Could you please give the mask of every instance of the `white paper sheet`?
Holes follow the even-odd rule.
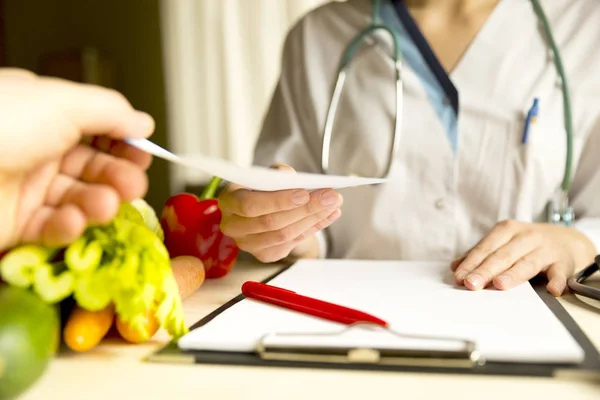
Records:
[[[127,139],[128,143],[155,156],[186,167],[200,170],[213,176],[217,176],[225,180],[253,190],[270,191],[293,189],[300,189],[313,190],[325,188],[339,189],[340,188],[384,183],[385,179],[302,173],[291,173],[257,166],[243,167],[222,159],[200,155],[176,155],[145,139]]]
[[[436,262],[359,261],[337,260],[303,260],[268,283],[310,296],[362,310],[388,321],[393,330],[405,333],[456,337],[474,340],[481,354],[489,361],[552,363],[580,363],[584,357],[584,351],[527,282],[509,291],[486,290],[474,292],[454,286],[447,264]],[[345,325],[334,323],[249,299],[244,299],[219,315],[206,325],[195,330],[180,339],[179,346],[185,349],[253,352],[259,340],[268,333],[319,333],[336,332],[345,329]],[[345,347],[365,345],[396,348],[456,349],[457,342],[439,342],[411,340],[399,340],[387,333],[361,330],[335,338],[323,336],[278,338],[289,345],[324,344]]]

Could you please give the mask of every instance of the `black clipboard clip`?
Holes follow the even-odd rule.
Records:
[[[373,324],[365,323],[358,323],[348,326],[340,331],[313,333],[270,333],[263,336],[257,346],[256,352],[264,360],[273,360],[293,362],[308,362],[346,364],[370,364],[404,366],[416,366],[448,368],[465,368],[472,369],[485,365],[485,359],[477,349],[476,343],[470,340],[450,337],[419,335],[401,333],[388,328]],[[353,330],[362,327],[385,331],[400,339],[429,340],[440,342],[457,342],[458,348],[452,349],[425,349],[386,347],[375,348],[371,347],[353,347],[347,348],[315,342],[310,345],[310,340],[305,340],[306,344],[290,343],[284,339],[303,338],[307,339],[322,338],[332,340]]]

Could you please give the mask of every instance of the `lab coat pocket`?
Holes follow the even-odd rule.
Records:
[[[524,222],[532,222],[533,218],[534,177],[533,168],[533,160],[534,154],[532,146],[529,146],[525,143],[518,143],[517,156],[518,170],[520,171],[516,193],[516,198],[513,203],[513,214],[512,218]]]
[[[507,167],[511,169],[507,174],[507,178],[513,180],[513,197],[508,217],[524,222],[545,221],[545,207],[549,199],[560,186],[564,169],[566,147],[564,134],[561,126],[551,119],[538,119],[535,124],[530,125],[526,140],[523,141],[524,121],[514,122],[512,130],[514,134],[512,160]]]
[[[528,222],[532,220],[532,198],[533,194],[532,175],[532,163],[533,151],[532,147],[521,142],[521,136],[517,135],[517,132],[522,129],[516,121],[508,123],[507,128],[508,133],[505,153],[502,195],[498,212],[498,220],[514,219],[519,221]]]

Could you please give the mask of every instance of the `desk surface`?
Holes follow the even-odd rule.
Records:
[[[44,376],[22,399],[26,400],[53,399],[69,400],[122,399],[177,399],[190,398],[223,400],[228,399],[353,399],[385,394],[384,398],[421,399],[450,398],[520,399],[529,397],[547,399],[568,398],[574,400],[600,398],[600,376],[594,381],[559,379],[404,373],[367,372],[281,368],[240,367],[208,365],[174,365],[147,363],[139,360],[161,347],[169,338],[160,330],[151,342],[141,345],[129,345],[119,341],[107,341],[88,353],[63,355],[55,359]],[[240,264],[225,278],[207,281],[196,293],[185,300],[186,322],[191,325],[240,293],[241,283],[247,280],[261,280],[277,271],[281,266],[267,265]],[[571,314],[596,347],[600,349],[600,309],[593,307],[568,293],[559,300]]]

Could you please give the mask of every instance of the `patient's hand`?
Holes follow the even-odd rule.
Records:
[[[271,192],[252,191],[231,183],[219,196],[219,204],[222,214],[221,230],[226,235],[234,239],[240,249],[249,253],[262,262],[273,262],[281,260],[292,253],[297,257],[309,257],[317,254],[317,244],[314,234],[318,231],[326,228],[341,216],[342,195],[330,189],[319,190],[309,193],[304,190],[287,190]],[[276,167],[295,173],[291,166],[281,165]]]

